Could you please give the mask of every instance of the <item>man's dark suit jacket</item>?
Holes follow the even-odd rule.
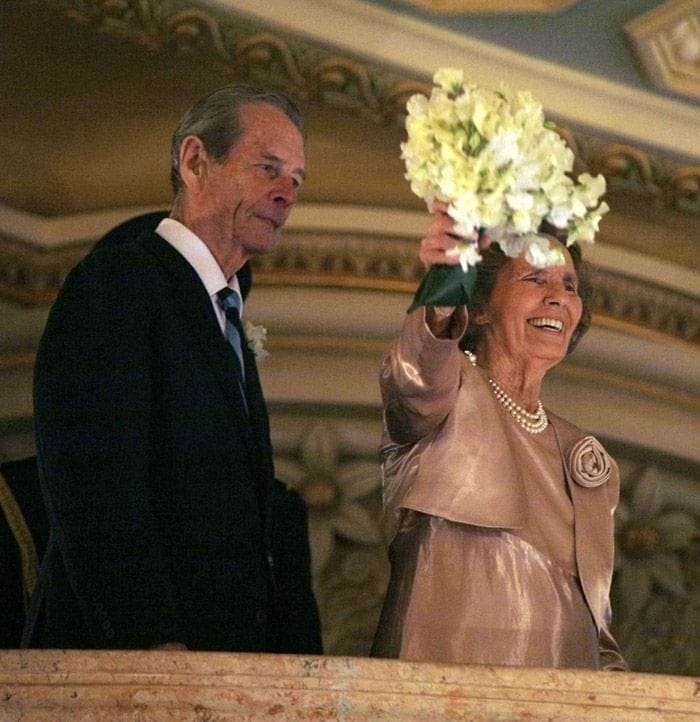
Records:
[[[51,312],[37,357],[35,384],[35,419],[40,475],[53,533],[43,567],[39,593],[24,637],[29,646],[77,648],[143,648],[169,641],[183,641],[190,649],[316,653],[321,651],[318,614],[311,590],[305,508],[299,497],[274,479],[267,415],[253,356],[246,347],[247,415],[235,380],[234,352],[223,336],[205,288],[189,263],[161,237],[149,230],[132,241],[101,245],[71,272]]]

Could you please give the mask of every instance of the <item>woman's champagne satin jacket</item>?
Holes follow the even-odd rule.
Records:
[[[523,525],[527,507],[522,479],[526,475],[540,473],[538,468],[524,468],[512,450],[519,443],[517,426],[492,394],[485,373],[472,365],[457,345],[466,325],[466,309],[456,309],[457,327],[451,339],[435,339],[425,323],[425,309],[419,308],[407,316],[402,333],[383,362],[380,379],[385,412],[382,454],[384,487],[385,533],[388,544],[394,538],[399,509],[405,508],[469,525],[516,530]],[[619,496],[619,474],[617,466],[596,439],[548,411],[562,458],[566,481],[574,509],[575,555],[580,581],[599,634],[602,669],[627,669],[626,665],[609,629],[611,618],[609,594],[613,568],[614,512]]]

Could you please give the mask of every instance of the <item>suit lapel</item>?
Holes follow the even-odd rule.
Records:
[[[196,272],[183,256],[158,234],[154,233],[145,238],[144,248],[153,255],[166,272],[183,322],[182,332],[191,337],[194,345],[202,354],[218,381],[235,417],[235,427],[244,439],[252,460],[257,461],[257,443],[236,382],[236,365],[235,352],[222,334],[211,304],[211,300]]]
[[[269,419],[258,373],[254,354],[248,346],[246,337],[243,341],[243,351],[245,366],[246,392],[251,425],[259,453],[260,462],[264,470],[266,479],[269,484],[274,476],[272,464],[272,452],[269,429]]]

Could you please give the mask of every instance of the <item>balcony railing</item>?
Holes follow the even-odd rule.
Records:
[[[309,657],[281,655],[143,651],[0,650],[0,721],[34,722],[85,720],[91,722],[202,720],[315,720],[372,721],[376,720],[483,721],[522,720],[662,722],[700,719],[700,678],[629,673],[453,665],[346,657]]]

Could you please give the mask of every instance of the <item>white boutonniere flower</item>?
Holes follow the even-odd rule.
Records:
[[[267,339],[267,329],[263,326],[254,324],[246,319],[244,326],[244,330],[249,348],[254,354],[256,362],[262,362],[270,353],[263,347]]]

